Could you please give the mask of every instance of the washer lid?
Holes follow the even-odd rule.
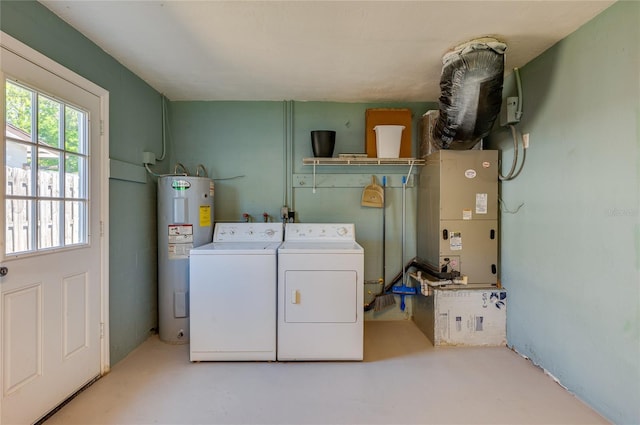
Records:
[[[223,254],[244,255],[274,255],[282,242],[270,242],[260,241],[258,242],[214,242],[195,248],[190,251],[190,255],[219,255]]]
[[[339,253],[353,253],[360,254],[364,253],[364,248],[354,241],[327,242],[321,241],[284,241],[278,250],[279,253],[301,253],[305,254],[318,253],[326,254]]]

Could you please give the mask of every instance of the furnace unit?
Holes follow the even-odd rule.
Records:
[[[467,277],[467,283],[471,285],[497,285],[498,197],[498,151],[490,150],[439,150],[426,156],[425,166],[421,168],[418,194],[417,241],[417,263],[439,277],[448,279],[462,275]]]

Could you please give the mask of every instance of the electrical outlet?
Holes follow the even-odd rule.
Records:
[[[523,146],[525,150],[529,148],[529,133],[526,133],[522,135]]]

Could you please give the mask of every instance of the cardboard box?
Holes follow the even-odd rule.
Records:
[[[413,156],[412,151],[412,120],[411,111],[407,109],[377,108],[372,109],[367,109],[365,115],[365,151],[368,157],[373,158],[377,157],[376,139],[376,135],[373,128],[378,125],[403,125],[405,128],[402,133],[399,158],[410,158]]]
[[[418,326],[432,342],[436,346],[456,345],[467,346],[498,346],[506,344],[506,319],[507,295],[505,289],[488,288],[484,289],[434,289],[432,296],[427,297],[420,295],[416,296],[414,308],[414,320]]]

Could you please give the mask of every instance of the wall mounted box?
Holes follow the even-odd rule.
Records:
[[[419,295],[414,298],[415,306],[413,319],[419,328],[431,341],[436,346],[448,346],[452,345],[469,346],[500,346],[506,344],[506,321],[507,295],[504,289],[491,288],[477,289],[459,289],[433,289],[433,295],[427,297]]]
[[[367,109],[365,113],[365,145],[367,156],[371,158],[377,157],[376,139],[376,135],[373,128],[378,125],[401,125],[406,127],[402,132],[399,158],[408,158],[413,157],[412,150],[412,118],[411,109],[374,108],[372,109]]]

